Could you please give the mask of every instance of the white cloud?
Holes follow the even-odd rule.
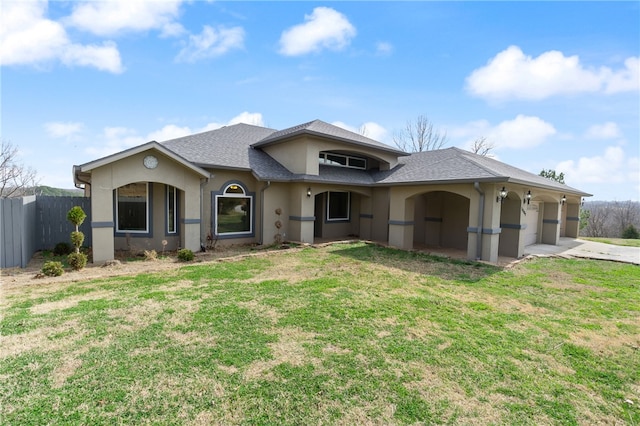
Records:
[[[385,141],[389,135],[389,133],[384,127],[377,123],[373,122],[367,122],[363,123],[359,128],[352,126],[340,121],[335,121],[331,123],[336,126],[355,133],[360,134],[368,138],[381,142],[385,142]]]
[[[109,36],[116,35],[124,31],[135,31],[160,30],[164,36],[181,34],[184,30],[181,25],[175,22],[180,12],[180,6],[183,0],[156,0],[152,1],[134,0],[112,0],[108,1],[85,2],[77,4],[74,8],[72,14],[64,21],[69,25],[100,36]]]
[[[68,138],[73,136],[80,132],[83,128],[83,124],[76,122],[47,122],[44,127],[47,133],[50,137],[57,138]]]
[[[280,53],[287,56],[296,56],[319,51],[323,49],[340,50],[347,46],[356,34],[356,29],[343,14],[331,8],[325,7],[318,7],[313,10],[312,15],[305,15],[305,23],[296,25],[284,31],[281,36],[280,41]]]
[[[585,137],[589,139],[613,139],[621,137],[621,132],[617,124],[613,122],[607,122],[603,124],[596,124],[589,127],[585,133]]]
[[[640,186],[640,159],[637,157],[629,157],[620,146],[608,146],[604,153],[605,154],[592,157],[581,157],[577,162],[573,160],[569,160],[558,163],[554,170],[559,172],[563,172],[567,178],[567,182],[571,184],[592,183],[608,183],[612,184],[631,183],[635,187]]]
[[[108,42],[99,45],[83,45],[74,43],[70,41],[64,27],[60,24],[44,17],[47,7],[46,1],[27,1],[23,2],[9,2],[3,3],[3,10],[0,16],[0,60],[2,65],[40,65],[57,60],[68,66],[87,66],[114,73],[119,73],[123,71],[119,51],[114,43]]]
[[[522,149],[534,147],[543,144],[551,136],[556,134],[557,132],[554,126],[538,117],[532,116],[518,115],[512,120],[506,120],[493,127],[487,120],[479,120],[467,123],[464,127],[455,128],[447,134],[453,139],[462,140],[463,142],[459,144],[467,149],[472,146],[473,141],[481,137],[485,137],[488,143],[492,144],[496,149],[508,148],[517,149]]]
[[[242,123],[264,126],[262,114],[256,113],[242,112],[225,123],[210,122],[201,128],[193,130],[187,126],[182,127],[172,124],[166,125],[160,129],[151,132],[144,136],[140,136],[136,130],[130,128],[114,126],[104,128],[102,134],[97,137],[98,145],[89,147],[84,151],[95,159],[113,154],[132,147],[152,141],[161,142],[193,134],[217,129],[227,125]]]
[[[227,28],[221,27],[215,29],[209,26],[204,26],[202,33],[198,35],[190,35],[188,44],[179,53],[175,60],[179,62],[193,62],[204,59],[220,56],[232,49],[239,49],[243,47],[245,34],[244,29],[240,27]]]
[[[581,64],[578,56],[565,56],[561,51],[547,51],[535,58],[525,55],[518,46],[511,46],[490,60],[486,66],[474,70],[466,79],[466,88],[473,95],[484,98],[501,100],[514,99],[541,100],[552,96],[592,92],[614,93],[628,91],[636,91],[640,89],[639,58],[631,57],[626,60],[624,69],[616,71],[604,66],[598,69],[586,68]]]
[[[393,51],[394,48],[392,44],[387,42],[380,42],[376,43],[376,53],[379,55],[383,56],[390,55]]]

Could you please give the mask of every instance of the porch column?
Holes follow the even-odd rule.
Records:
[[[572,203],[567,205],[566,212],[565,235],[563,236],[574,238],[578,238],[579,236],[580,209],[580,204]]]
[[[413,249],[414,217],[414,198],[403,198],[403,195],[396,193],[392,190],[390,201],[390,211],[388,224],[389,228],[389,245],[395,247],[407,250]]]
[[[372,206],[372,197],[360,196],[360,226],[359,235],[361,239],[368,240],[372,240],[372,225],[374,216]]]
[[[561,215],[561,205],[557,202],[544,202],[543,207],[542,235],[541,242],[542,244],[558,245],[560,233]]]
[[[470,198],[469,221],[470,226],[467,229],[469,236],[468,240],[467,257],[470,259],[475,259],[477,250],[478,226],[481,226],[481,249],[480,260],[497,263],[498,259],[499,237],[501,232],[500,223],[500,219],[502,203],[495,200],[499,189],[496,185],[481,185],[484,195],[484,206],[479,206],[481,197],[476,193]],[[483,207],[483,220],[482,224],[478,225],[478,211]]]
[[[183,223],[184,248],[189,249],[195,252],[200,251],[202,241],[201,240],[201,219],[200,215],[201,209],[201,202],[199,186],[193,185],[184,193],[184,208],[185,216],[182,221]]]
[[[312,244],[314,241],[314,222],[316,219],[314,215],[314,210],[315,194],[307,195],[307,185],[295,185],[291,191],[290,206],[291,215],[289,217],[289,226],[290,240],[299,242]]]
[[[113,202],[113,193],[114,189],[111,186],[110,175],[105,176],[99,173],[94,173],[91,190],[91,207],[92,251],[93,263],[100,263],[114,259],[114,230],[115,226]]]

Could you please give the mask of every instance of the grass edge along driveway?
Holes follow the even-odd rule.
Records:
[[[3,424],[418,424],[640,424],[640,277],[638,266],[589,260],[535,259],[506,270],[483,264],[447,260],[360,243],[279,252],[235,261],[186,266],[167,272],[90,281],[28,286],[2,293],[0,371],[0,405]]]

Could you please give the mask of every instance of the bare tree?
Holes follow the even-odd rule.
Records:
[[[11,142],[2,139],[0,155],[0,198],[9,198],[30,195],[35,191],[37,183],[37,175],[35,170],[25,166],[17,161],[18,147],[13,145]]]
[[[636,202],[634,202],[630,201],[620,202],[616,201],[611,205],[612,215],[614,220],[615,232],[616,236],[621,236],[625,229],[630,225],[634,225],[640,222],[640,205]]]
[[[394,144],[401,150],[407,152],[419,152],[431,150],[436,150],[441,148],[448,142],[446,132],[441,133],[440,131],[434,128],[433,124],[426,115],[419,115],[415,121],[409,120],[401,131],[395,133],[393,137]]]
[[[605,203],[600,204],[595,204],[589,207],[589,215],[586,226],[583,231],[586,237],[603,237],[608,235],[608,226],[610,210]]]
[[[493,156],[489,154],[492,149],[494,149],[494,145],[485,138],[487,137],[482,136],[474,141],[473,146],[472,144],[471,151],[474,153],[482,156],[486,156],[490,157]]]

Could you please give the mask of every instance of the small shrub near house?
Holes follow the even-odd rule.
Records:
[[[87,263],[87,255],[79,251],[84,241],[84,234],[79,230],[79,226],[82,224],[86,217],[86,215],[80,206],[73,206],[67,214],[67,218],[75,227],[75,231],[71,233],[71,241],[75,249],[75,252],[68,255],[68,263],[76,271],[84,268]]]
[[[82,269],[86,266],[87,262],[87,255],[83,253],[72,253],[67,256],[67,261],[69,265],[72,269],[77,271]]]
[[[72,252],[72,248],[70,244],[66,242],[60,242],[58,243],[57,243],[53,250],[53,254],[57,256],[65,256],[71,253]]]
[[[195,258],[193,251],[189,249],[182,249],[178,251],[177,256],[179,260],[185,262],[191,261]]]
[[[44,264],[41,270],[42,274],[46,276],[52,277],[57,276],[61,276],[64,272],[62,263],[58,261],[48,261],[44,263]]]

